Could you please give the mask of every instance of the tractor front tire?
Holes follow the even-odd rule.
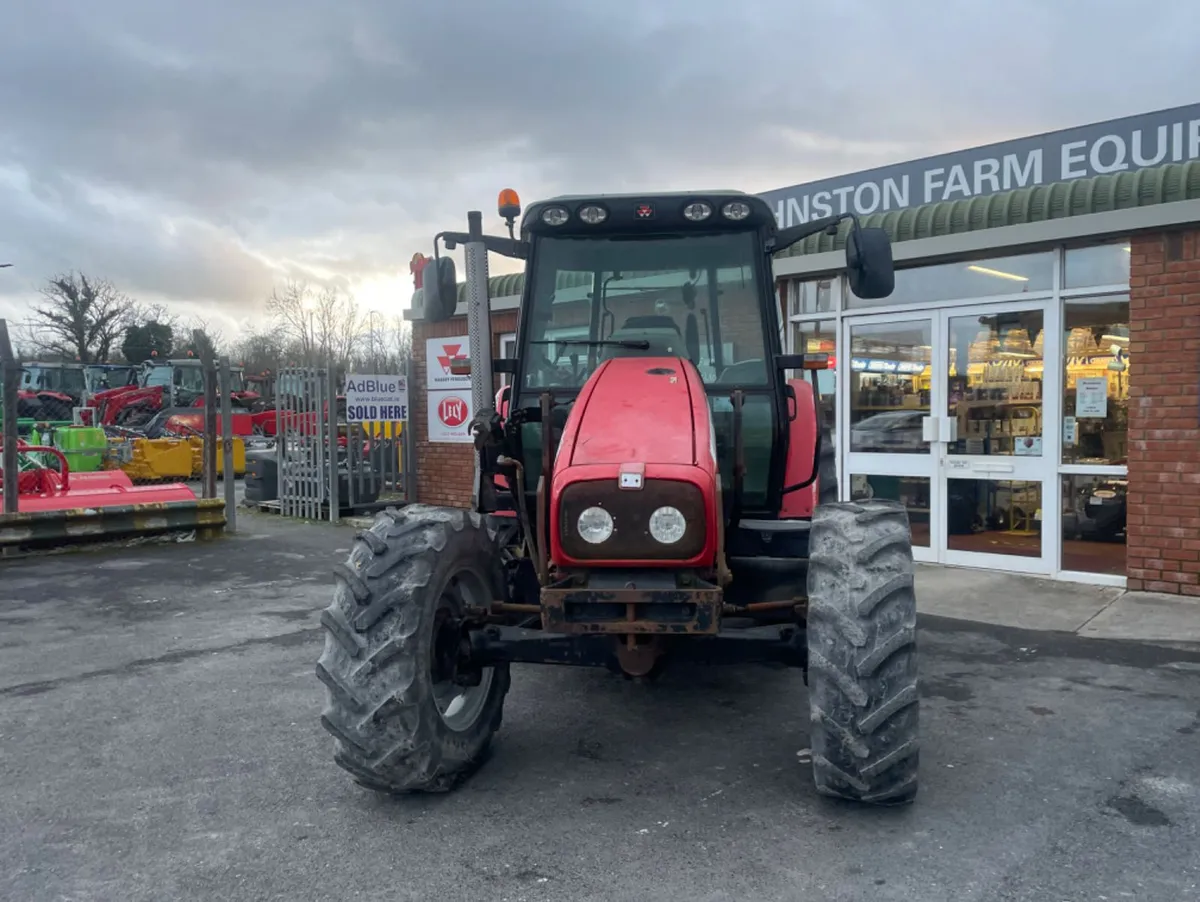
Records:
[[[453,789],[482,763],[500,723],[511,676],[507,665],[483,669],[476,686],[460,685],[453,673],[461,636],[459,622],[467,607],[485,607],[505,596],[495,529],[476,513],[420,505],[382,512],[370,529],[358,535],[347,562],[338,568],[334,600],[320,617],[326,642],[316,670],[327,691],[321,723],[335,738],[334,760],[364,787],[384,793],[443,792]]]
[[[919,751],[918,724],[919,706],[914,575],[908,518],[904,506],[888,500],[820,505],[815,511],[810,536],[807,635],[812,764],[817,791],[823,795],[868,803],[894,805],[912,802],[917,792]]]

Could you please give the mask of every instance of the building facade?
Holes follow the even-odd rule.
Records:
[[[866,224],[890,231],[897,265],[896,291],[881,302],[855,298],[844,279],[843,237],[814,236],[775,259],[781,334],[786,351],[827,351],[834,364],[818,381],[822,408],[835,431],[842,498],[885,497],[902,501],[910,512],[915,558],[932,563],[1008,570],[1065,579],[1200,596],[1200,109],[1199,105],[961,153],[765,195],[782,219],[827,215],[823,203],[851,204]],[[468,506],[474,462],[468,444],[432,440],[446,435],[428,373],[447,375],[426,349],[466,335],[465,316],[438,324],[414,323],[417,382],[413,389],[419,501]],[[520,275],[491,279],[493,355],[512,356],[521,281]],[[943,197],[964,172],[968,197]],[[1000,190],[1023,175],[1027,185]]]

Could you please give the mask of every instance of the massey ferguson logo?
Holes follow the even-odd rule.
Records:
[[[467,421],[468,405],[463,399],[451,396],[443,399],[439,403],[437,409],[439,419],[446,426],[452,428],[461,426]]]
[[[465,356],[460,353],[462,348],[462,344],[444,344],[442,347],[442,353],[437,356],[437,360],[441,366],[445,375],[449,376],[454,375],[451,370],[451,361]]]

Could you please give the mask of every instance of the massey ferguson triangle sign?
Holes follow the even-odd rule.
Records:
[[[1008,141],[761,193],[773,209],[781,228],[840,213],[853,212],[863,216],[940,202],[979,197],[1007,191],[1200,159],[1200,103]]]

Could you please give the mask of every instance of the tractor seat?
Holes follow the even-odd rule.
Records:
[[[620,329],[622,333],[628,330],[672,330],[677,334],[681,334],[677,323],[674,318],[666,315],[641,315],[627,318]]]

